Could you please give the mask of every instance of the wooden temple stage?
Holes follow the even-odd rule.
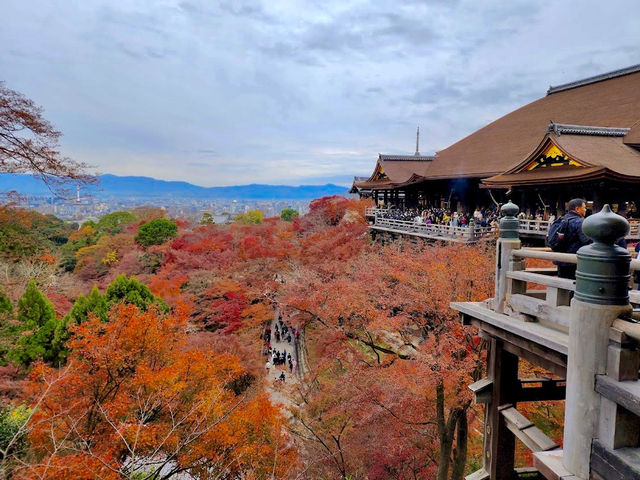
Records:
[[[427,224],[419,224],[413,221],[396,220],[384,217],[388,210],[377,208],[366,208],[365,215],[373,232],[384,232],[394,235],[406,235],[430,240],[460,243],[474,243],[480,241],[495,240],[498,234],[498,230],[491,227],[483,227],[472,224],[464,228],[449,225]],[[535,239],[543,241],[547,235],[551,222],[539,220],[522,219],[518,221],[518,232],[521,239]],[[640,241],[640,222],[634,222],[625,238],[629,241]]]
[[[480,336],[488,342],[486,377],[470,386],[476,401],[485,405],[483,468],[468,476],[467,480],[504,480],[518,478],[544,478],[550,480],[623,480],[640,479],[640,383],[638,376],[640,365],[640,327],[634,310],[640,303],[640,291],[629,291],[630,271],[640,270],[640,260],[632,260],[627,251],[615,245],[615,241],[629,232],[629,223],[605,205],[601,212],[586,219],[583,224],[583,232],[595,241],[582,249],[575,255],[522,248],[519,236],[521,226],[517,218],[518,207],[510,202],[501,208],[500,235],[497,241],[495,297],[482,302],[457,302],[450,305],[461,314],[463,324],[477,326]],[[564,433],[562,447],[548,437],[518,410],[518,403],[565,399]],[[552,260],[577,264],[576,280],[558,278],[554,269],[526,268],[526,258]],[[556,378],[521,379],[518,373],[519,358],[549,370]],[[518,469],[514,467],[515,438],[533,451],[534,468]]]

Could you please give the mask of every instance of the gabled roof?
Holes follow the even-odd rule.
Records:
[[[622,145],[622,137],[628,145],[640,145],[640,64],[630,67],[550,88],[547,95],[504,116],[487,125],[431,157],[407,155],[379,155],[375,169],[382,168],[389,180],[388,185],[403,184],[414,174],[429,180],[464,178],[488,178],[509,170],[532,152],[539,144],[541,135],[552,118],[558,135],[595,136],[617,138]],[[375,172],[368,180],[374,181]]]
[[[627,134],[624,138],[624,144],[632,145],[640,147],[640,120],[633,125]]]
[[[353,179],[352,185],[348,193],[353,194],[359,193],[363,193],[363,189],[357,186],[356,184],[361,182],[365,182],[366,181],[368,177],[358,176],[354,176],[354,181]]]
[[[640,64],[598,75],[575,81],[569,83],[556,86],[550,86],[547,92],[548,95],[562,91],[567,90],[602,81],[640,71]]]
[[[483,180],[483,184],[489,187],[507,187],[511,186],[556,183],[568,183],[606,177],[629,182],[640,182],[640,152],[624,143],[624,137],[620,134],[629,129],[570,125],[560,125],[552,123],[536,148],[519,162],[503,173]],[[566,160],[567,165],[542,167],[536,162],[553,146],[562,153]]]
[[[434,156],[408,155],[387,155],[379,154],[373,173],[366,181],[353,183],[355,187],[362,188],[370,188],[377,189],[396,188],[411,183],[411,178],[425,178],[429,169],[435,158]]]
[[[485,178],[503,172],[508,169],[534,149],[539,142],[541,133],[552,119],[556,124],[630,128],[640,120],[640,67],[630,67],[616,72],[622,72],[610,77],[606,74],[598,76],[599,80],[574,82],[575,86],[557,91],[518,109],[498,119],[438,153],[430,172],[431,178],[443,178],[468,177]]]

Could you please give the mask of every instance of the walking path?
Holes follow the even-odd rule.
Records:
[[[292,405],[291,401],[285,394],[283,390],[286,385],[295,384],[299,383],[299,377],[302,366],[299,362],[298,348],[296,346],[300,347],[296,338],[295,329],[289,327],[286,334],[282,334],[283,330],[282,325],[286,325],[286,319],[282,318],[282,324],[279,320],[280,316],[278,309],[275,309],[274,317],[270,325],[270,339],[269,343],[272,352],[280,353],[282,359],[282,355],[285,351],[287,360],[282,365],[274,365],[274,357],[271,353],[269,356],[264,355],[267,384],[266,388],[274,402],[281,404],[286,407]],[[290,354],[291,361],[291,368],[288,359]],[[266,347],[266,342],[263,346],[263,354]],[[277,330],[280,334],[280,339],[276,334]],[[269,366],[268,372],[266,366],[268,360]],[[281,379],[284,372],[284,383]],[[290,342],[286,340],[291,336]]]

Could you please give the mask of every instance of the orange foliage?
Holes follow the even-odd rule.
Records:
[[[279,413],[262,394],[237,382],[246,372],[234,356],[186,348],[185,318],[180,316],[162,316],[154,310],[143,313],[131,305],[122,305],[112,310],[108,324],[92,319],[76,327],[69,345],[72,351],[68,367],[59,371],[41,364],[35,367],[29,378],[27,393],[35,410],[30,422],[29,439],[34,457],[40,460],[19,470],[16,478],[44,477],[54,479],[120,478],[137,472],[186,471],[193,476],[222,474],[247,478],[263,478],[274,473],[277,478],[283,478],[295,463],[295,457],[281,428],[283,420]]]

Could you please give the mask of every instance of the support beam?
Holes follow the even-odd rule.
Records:
[[[518,403],[522,402],[564,400],[566,393],[566,386],[564,380],[560,380],[541,378],[520,380],[513,394],[514,401]],[[474,394],[474,399],[476,403],[487,403],[491,401],[491,397],[493,386],[492,380],[488,378],[484,378],[470,385],[469,388]]]
[[[491,480],[509,480],[513,479],[514,469],[515,435],[508,429],[505,419],[500,413],[500,406],[509,403],[513,403],[512,394],[517,383],[518,367],[518,357],[510,353],[503,348],[503,341],[493,338],[490,342],[488,357],[488,374],[492,381],[492,390],[491,401],[485,406],[485,434],[483,451],[484,457],[484,470],[489,473]]]
[[[505,418],[506,424],[508,429],[525,444],[528,448],[534,452],[545,451],[556,449],[559,445],[547,436],[529,420],[520,413],[516,408],[511,405],[507,405],[501,409],[501,415]]]

